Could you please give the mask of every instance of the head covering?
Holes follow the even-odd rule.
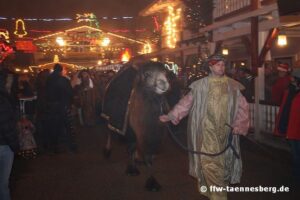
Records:
[[[277,69],[278,71],[287,72],[289,71],[289,65],[286,63],[280,63],[279,65],[278,63]]]
[[[220,61],[226,62],[225,61],[225,57],[221,54],[213,54],[215,55],[211,55],[208,59],[207,61],[208,61],[209,66],[210,66],[214,65]]]
[[[291,74],[292,74],[292,76],[300,79],[300,68],[294,68]]]

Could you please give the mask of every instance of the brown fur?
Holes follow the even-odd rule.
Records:
[[[153,176],[151,168],[152,164],[152,156],[157,153],[161,144],[164,131],[164,125],[159,120],[159,116],[167,112],[167,103],[166,99],[167,91],[169,88],[169,82],[167,79],[167,71],[162,63],[154,62],[150,62],[138,67],[137,75],[135,77],[135,82],[129,100],[127,119],[127,130],[126,135],[127,137],[128,149],[131,159],[126,171],[127,174],[134,176],[140,174],[136,166],[136,155],[138,155],[139,159],[143,159],[148,167],[149,178],[147,180],[145,186],[149,191],[159,191],[160,186]],[[106,146],[104,150],[104,156],[109,157],[111,148],[111,138],[109,134]],[[117,88],[123,87],[121,86]]]
[[[155,93],[155,85],[153,85],[154,82],[148,80],[150,76],[155,76],[159,73],[166,75],[166,71],[162,64],[154,63],[150,63],[143,66],[139,71],[133,91],[133,92],[130,98],[129,113],[129,124],[135,134],[136,138],[137,146],[137,150],[140,155],[146,155],[150,156],[158,151],[161,141],[164,130],[163,124],[159,122],[159,117],[162,113],[162,109],[166,109],[165,108],[167,104],[164,95],[166,93],[160,94]]]

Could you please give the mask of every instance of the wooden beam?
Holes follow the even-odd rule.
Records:
[[[279,18],[276,18],[274,19],[262,21],[259,24],[259,31],[267,31],[273,28],[280,27],[282,25],[284,25],[280,23]]]
[[[222,52],[221,51],[221,49],[223,41],[218,41],[217,40],[215,49],[214,54]]]
[[[277,28],[272,28],[274,29],[270,30],[265,42],[258,59],[258,67],[261,67],[263,64],[266,56],[269,50],[271,49],[273,42],[276,38],[279,32],[279,29]]]
[[[259,8],[260,2],[259,0],[251,0],[251,4],[252,10],[257,10]]]
[[[243,27],[238,29],[234,29],[230,31],[222,32],[215,32],[214,30],[213,35],[213,41],[215,42],[219,41],[226,40],[242,36],[242,35],[246,35],[250,34],[251,28],[250,26],[245,26],[247,27]]]
[[[257,76],[258,72],[258,70],[257,72],[259,66],[258,65],[258,17],[254,17],[252,18],[251,19],[251,65],[252,65],[251,69],[254,76]]]

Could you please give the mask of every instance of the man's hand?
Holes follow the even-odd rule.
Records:
[[[236,127],[233,127],[232,133],[235,134],[240,134],[240,130]]]
[[[159,118],[161,122],[166,122],[171,121],[174,125],[178,125],[180,121],[177,119],[169,119],[171,118],[167,115],[161,115]]]
[[[161,115],[159,118],[160,121],[162,122],[166,122],[170,121],[169,117],[167,116],[169,115]]]

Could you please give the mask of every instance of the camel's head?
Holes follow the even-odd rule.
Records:
[[[148,90],[155,92],[157,94],[162,94],[168,91],[169,87],[169,82],[167,78],[167,72],[163,64],[158,62],[149,62],[140,67],[139,71],[138,80],[137,84],[143,87]]]

